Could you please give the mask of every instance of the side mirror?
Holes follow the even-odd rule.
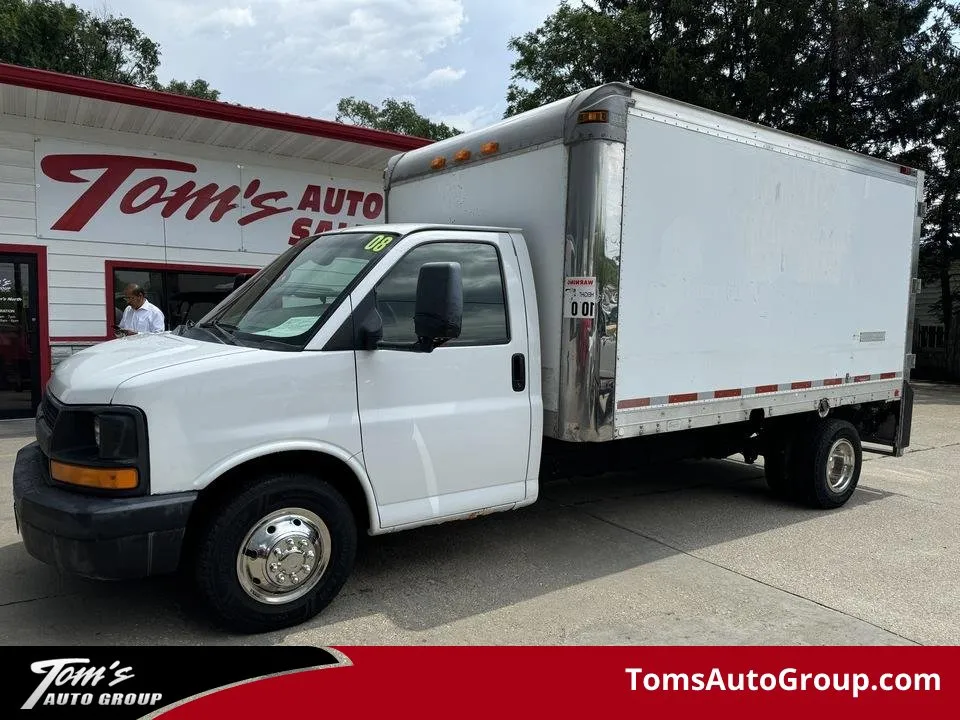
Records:
[[[417,289],[414,316],[414,328],[421,349],[426,352],[430,352],[438,345],[460,336],[462,322],[463,296],[461,267],[459,263],[447,262],[445,263],[427,263],[420,268]]]
[[[363,349],[369,351],[376,350],[383,336],[383,325],[382,318],[375,306],[367,315],[359,328],[359,335],[360,343]]]

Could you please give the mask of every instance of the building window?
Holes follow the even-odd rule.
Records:
[[[460,262],[463,290],[463,310],[461,336],[450,342],[449,346],[507,344],[509,340],[503,277],[498,252],[494,246],[483,243],[439,242],[423,245],[413,249],[393,267],[376,288],[376,304],[383,320],[383,341],[390,343],[412,343],[416,341],[413,318],[420,267],[425,263],[438,262]]]
[[[943,325],[921,325],[919,329],[919,349],[924,350],[939,350],[944,349],[945,343],[945,329]]]
[[[132,267],[113,269],[113,303],[114,323],[118,324],[127,305],[123,295],[124,288],[131,283],[139,285],[145,292],[147,299],[163,311],[167,331],[189,321],[197,322],[235,289],[236,272],[229,272],[165,269],[139,269]],[[255,270],[249,270],[251,276]]]

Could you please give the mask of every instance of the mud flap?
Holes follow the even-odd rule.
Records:
[[[905,450],[910,444],[912,429],[912,421],[914,401],[914,391],[909,381],[905,381],[903,386],[902,397],[900,404],[900,410],[893,445],[894,455],[898,457],[902,456]]]

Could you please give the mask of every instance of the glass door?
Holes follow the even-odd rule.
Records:
[[[25,418],[33,415],[40,400],[40,351],[37,297],[37,262],[35,257],[28,255],[0,254],[0,419]]]

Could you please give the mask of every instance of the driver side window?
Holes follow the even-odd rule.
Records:
[[[413,249],[397,263],[381,281],[375,291],[376,304],[383,321],[383,341],[389,343],[412,343],[416,341],[414,330],[414,313],[419,270],[422,265],[433,262],[456,262],[460,264],[463,284],[463,316],[461,336],[445,346],[493,345],[509,343],[510,336],[505,301],[504,283],[499,253],[496,247],[486,243],[439,242],[426,244]]]

